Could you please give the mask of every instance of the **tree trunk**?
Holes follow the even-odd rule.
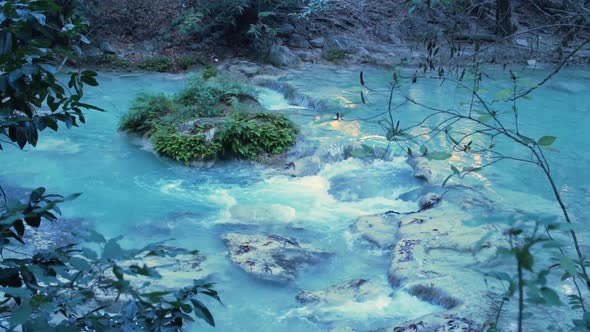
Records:
[[[511,0],[496,0],[496,34],[503,37],[511,35],[515,31],[514,26],[512,18],[512,7]]]

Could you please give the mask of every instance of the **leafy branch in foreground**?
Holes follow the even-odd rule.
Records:
[[[118,243],[118,239],[108,240],[86,228],[75,230],[90,235],[75,237],[85,243],[73,243],[45,250],[34,249],[28,244],[41,245],[32,240],[31,230],[36,229],[42,241],[64,231],[59,229],[60,204],[77,198],[79,193],[66,197],[47,193],[45,188],[34,189],[30,194],[15,198],[15,194],[0,187],[0,327],[9,331],[19,330],[28,331],[113,331],[145,330],[154,331],[177,331],[196,318],[214,326],[214,317],[200,298],[207,297],[221,301],[211,282],[196,279],[191,286],[172,290],[157,284],[160,275],[156,268],[162,265],[170,265],[170,259],[199,260],[198,253],[157,244],[137,250],[125,250]],[[70,72],[65,79],[57,76],[61,66],[53,66],[61,58],[63,65],[72,54],[71,49],[78,52],[77,42],[89,42],[82,34],[85,28],[84,20],[69,8],[60,6],[52,0],[18,0],[14,1],[0,1],[0,118],[0,151],[4,142],[22,149],[28,145],[36,146],[41,131],[47,128],[57,131],[59,122],[69,128],[85,122],[84,110],[102,111],[101,108],[82,102],[85,86],[97,86],[97,74],[91,71]]]
[[[512,161],[535,166],[546,180],[565,221],[556,225],[541,224],[545,234],[543,240],[534,236],[525,238],[526,245],[514,245],[508,252],[516,258],[519,275],[515,284],[519,293],[519,329],[522,330],[523,298],[522,287],[530,287],[533,283],[524,281],[523,270],[532,271],[532,247],[541,241],[554,241],[554,232],[559,230],[567,233],[572,240],[570,244],[555,242],[559,254],[556,265],[563,271],[563,280],[569,279],[575,287],[576,294],[570,297],[571,309],[582,312],[582,319],[572,321],[576,328],[587,325],[590,319],[580,285],[580,281],[590,289],[590,279],[587,271],[590,264],[582,251],[582,247],[572,219],[558,188],[546,153],[553,150],[552,146],[558,138],[550,134],[534,137],[522,131],[519,102],[530,98],[530,93],[543,85],[563,67],[562,63],[542,81],[536,84],[531,84],[510,70],[510,86],[498,92],[495,98],[490,100],[482,86],[482,81],[487,77],[481,69],[479,61],[475,59],[472,66],[463,70],[456,76],[447,74],[443,68],[438,68],[438,75],[429,75],[426,70],[422,77],[416,73],[410,77],[402,77],[398,71],[394,72],[393,81],[387,90],[369,89],[362,72],[360,78],[361,87],[370,91],[386,93],[389,98],[387,110],[381,114],[378,123],[383,128],[388,145],[397,147],[413,158],[419,150],[421,155],[433,160],[447,160],[454,154],[461,155],[466,161],[464,165],[450,165],[451,173],[443,182],[443,186],[454,177],[462,179],[467,175],[484,170],[501,161]],[[453,84],[460,90],[467,91],[468,101],[457,107],[446,108],[430,105],[418,100],[405,90],[407,86],[425,79],[439,81],[443,84]],[[425,115],[419,122],[403,126],[400,108],[408,104],[426,111]],[[432,144],[435,139],[440,139],[441,145],[450,146],[450,151],[430,151],[427,146]],[[555,293],[542,287],[548,298],[555,298]],[[510,239],[515,238],[527,229],[524,225]],[[574,250],[576,259],[568,258],[568,250]],[[571,53],[581,49],[589,41],[585,41]],[[484,161],[469,165],[468,160]],[[363,92],[360,99],[366,104],[366,99]],[[562,61],[570,59],[573,53]]]

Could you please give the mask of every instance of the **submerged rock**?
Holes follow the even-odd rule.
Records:
[[[413,168],[415,177],[423,179],[428,182],[432,182],[433,177],[433,173],[428,160],[426,157],[409,157],[408,160],[408,164]]]
[[[319,250],[312,246],[307,244],[300,243],[295,239],[278,235],[252,235],[233,233],[223,235],[223,239],[228,249],[230,260],[239,266],[248,273],[263,280],[278,282],[287,282],[295,279],[300,271],[304,266],[316,263],[322,258],[327,257],[327,253]]]
[[[462,223],[470,217],[455,206],[445,204],[445,207],[413,214],[402,218],[399,235],[400,239],[393,252],[388,276],[391,286],[405,289],[408,293],[430,303],[441,307],[446,311],[429,315],[394,327],[393,331],[413,331],[411,326],[420,326],[426,331],[480,331],[483,324],[494,314],[492,298],[497,295],[493,290],[497,286],[494,280],[486,280],[485,276],[474,267],[494,261],[497,246],[504,243],[499,231],[483,242],[482,236],[495,229],[490,225],[469,228]]]
[[[424,210],[432,208],[439,203],[442,199],[442,197],[437,194],[433,193],[428,193],[420,199],[419,204],[421,210]]]
[[[296,300],[301,304],[305,305],[338,304],[344,303],[349,301],[362,302],[376,297],[382,295],[386,295],[381,284],[365,279],[356,279],[345,283],[332,286],[326,289],[317,291],[303,291],[296,296]]]
[[[350,228],[353,233],[358,233],[365,240],[382,249],[390,248],[396,245],[397,241],[397,236],[400,225],[400,221],[396,215],[392,214],[375,214],[377,215],[364,216],[360,217],[354,221]]]

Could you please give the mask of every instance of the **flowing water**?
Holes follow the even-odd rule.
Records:
[[[220,163],[211,168],[189,168],[159,157],[137,144],[133,138],[117,132],[117,124],[136,95],[144,92],[171,93],[178,91],[186,82],[183,75],[100,73],[98,88],[88,89],[86,101],[109,110],[105,113],[92,112],[87,115],[87,124],[80,128],[43,133],[38,147],[22,152],[11,148],[0,154],[0,178],[11,184],[26,187],[45,186],[58,193],[84,192],[80,198],[63,206],[63,214],[69,218],[83,218],[92,222],[98,231],[110,237],[125,235],[125,245],[134,246],[165,239],[187,248],[200,250],[207,257],[205,268],[212,273],[225,305],[210,303],[220,331],[321,331],[329,327],[324,321],[335,320],[365,330],[388,326],[442,309],[387,287],[386,275],[390,254],[357,244],[348,230],[351,220],[359,216],[392,210],[407,211],[416,210],[416,203],[400,200],[399,195],[421,187],[402,156],[389,161],[363,161],[354,158],[325,164],[317,174],[292,178],[282,171],[244,162]],[[588,224],[590,196],[590,158],[586,128],[590,127],[590,73],[586,68],[565,70],[546,86],[532,94],[533,98],[521,106],[522,130],[534,137],[550,135],[559,137],[549,157],[557,183],[578,222]],[[328,101],[328,109],[321,111],[290,105],[276,92],[261,89],[259,99],[270,109],[286,113],[300,125],[305,141],[295,150],[309,153],[319,149],[339,153],[345,143],[354,142],[383,146],[383,133],[374,121],[358,121],[376,114],[387,107],[387,95],[367,92],[368,106],[361,103],[358,82],[359,68],[343,69],[315,66],[291,71],[286,80],[301,92]],[[220,237],[230,231],[253,233],[266,232],[292,236],[336,254],[323,264],[305,269],[293,283],[286,285],[270,284],[256,280],[231,263]],[[546,182],[534,168],[508,162],[465,180],[500,200],[526,209],[532,206],[554,213],[557,209]],[[312,313],[296,304],[295,297],[301,289],[320,289],[357,278],[371,278],[383,284],[383,296],[361,303],[351,301]],[[457,106],[469,96],[465,91],[449,83],[441,85],[439,81],[421,81],[407,88],[409,96],[439,107]],[[391,75],[386,70],[364,69],[366,83],[376,88],[388,86]],[[396,116],[404,122],[415,121],[424,115],[416,106],[403,105]],[[490,67],[491,75],[500,79],[488,85],[490,95],[506,86],[506,72]],[[261,212],[247,221],[232,214],[237,206]],[[449,172],[447,162],[435,162],[436,171],[445,175]],[[533,81],[542,78],[546,71],[522,72]],[[344,121],[330,121],[336,112],[344,113]],[[209,330],[204,324],[197,324],[193,330]],[[452,162],[466,161],[458,154],[453,156]],[[486,162],[483,157],[474,164]]]

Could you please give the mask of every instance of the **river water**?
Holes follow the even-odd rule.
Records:
[[[42,133],[38,147],[24,152],[11,148],[0,154],[0,178],[11,184],[26,187],[46,186],[50,191],[64,194],[82,192],[84,196],[62,207],[64,217],[89,219],[99,231],[110,237],[124,235],[124,245],[136,246],[165,239],[174,239],[169,243],[200,250],[207,257],[205,267],[213,276],[225,305],[209,302],[217,323],[216,331],[322,331],[334,326],[324,321],[335,321],[364,330],[379,328],[424,315],[441,309],[388,287],[386,279],[390,253],[356,244],[348,229],[352,220],[359,216],[392,210],[409,211],[416,209],[416,203],[399,199],[400,195],[420,187],[403,155],[390,161],[364,161],[354,158],[324,165],[317,174],[293,178],[282,171],[244,162],[220,163],[211,168],[188,168],[157,156],[137,144],[131,137],[117,132],[118,122],[136,96],[143,92],[174,93],[187,84],[183,75],[157,74],[99,73],[100,87],[87,90],[86,102],[108,109],[106,113],[87,113],[87,124],[80,128]],[[387,106],[387,94],[365,91],[368,105],[360,103],[359,71],[363,70],[368,86],[385,88],[391,79],[391,72],[372,68],[341,68],[310,66],[288,72],[286,80],[304,94],[327,101],[328,109],[321,111],[290,105],[276,92],[261,89],[259,98],[267,108],[287,114],[301,126],[305,142],[299,149],[340,149],[345,143],[358,142],[373,146],[384,146],[383,133],[374,121],[358,121],[376,115]],[[554,149],[548,153],[554,176],[576,220],[587,228],[590,202],[590,150],[587,130],[590,126],[590,72],[585,68],[566,69],[547,85],[532,93],[532,99],[521,105],[521,130],[537,138],[544,135],[558,136]],[[221,236],[230,231],[253,233],[265,232],[292,236],[335,254],[323,264],[305,269],[294,282],[287,285],[270,284],[254,279],[229,261]],[[518,163],[507,162],[464,180],[503,202],[526,209],[532,206],[553,213],[557,211],[546,182],[534,168]],[[362,303],[350,301],[315,312],[300,308],[294,297],[303,289],[317,290],[357,278],[370,278],[383,284],[383,295]],[[421,80],[403,89],[413,98],[442,108],[457,107],[469,97],[467,92],[448,82]],[[491,96],[506,86],[508,74],[499,68],[489,68],[490,75],[496,79],[485,86]],[[425,115],[417,106],[404,105],[395,114],[404,123],[410,123]],[[237,218],[231,213],[236,206],[265,212],[250,220]],[[535,82],[547,74],[546,70],[526,71],[520,74]],[[450,172],[448,162],[433,162],[437,174],[444,177]],[[450,162],[467,162],[461,155],[455,153]],[[331,121],[336,112],[344,113],[344,121]],[[584,235],[584,251],[589,252],[590,237]],[[205,324],[197,324],[190,329],[210,330]],[[435,138],[432,144],[444,146],[444,142]],[[485,163],[486,156],[481,156],[475,163]]]

